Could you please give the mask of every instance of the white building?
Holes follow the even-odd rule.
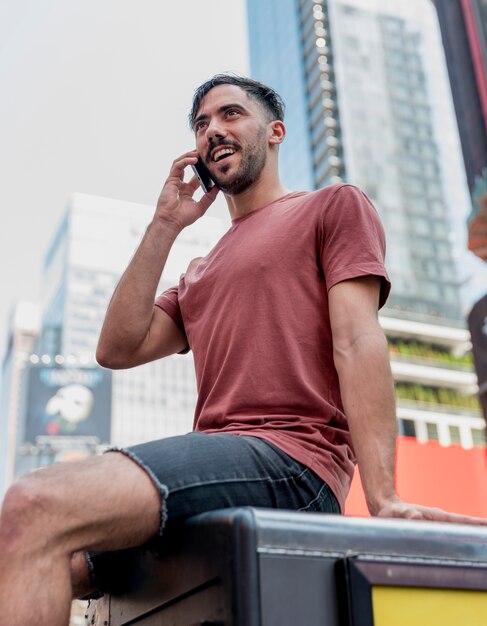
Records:
[[[8,485],[13,481],[15,465],[15,456],[17,448],[17,439],[22,376],[34,347],[40,328],[40,310],[38,305],[30,302],[20,301],[14,306],[10,320],[6,353],[2,365],[2,389],[0,409],[0,500]]]
[[[60,355],[68,363],[93,364],[98,337],[108,303],[121,275],[128,264],[154,213],[153,207],[83,194],[73,194],[67,204],[65,216],[46,257],[42,309],[42,340],[39,351],[53,356]],[[133,369],[113,372],[112,413],[112,445],[128,445],[151,439],[179,434],[191,430],[196,394],[194,371],[192,358],[190,354],[183,356],[177,355]],[[213,217],[205,216],[181,233],[171,251],[158,292],[177,283],[192,258],[205,255],[222,235],[226,227],[223,220]]]
[[[485,445],[485,423],[479,406],[477,377],[473,370],[470,337],[466,329],[437,325],[385,316],[380,316],[380,322],[388,338],[392,372],[394,377],[396,388],[398,429],[401,435],[414,437],[420,442],[437,441],[444,446],[458,444],[467,449]]]

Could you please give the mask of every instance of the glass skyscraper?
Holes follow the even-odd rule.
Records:
[[[248,17],[252,76],[274,87],[286,102],[288,136],[282,147],[281,174],[286,185],[295,189],[313,189],[341,181],[356,184],[368,194],[378,209],[387,233],[387,265],[394,287],[385,314],[456,326],[464,325],[458,272],[452,246],[454,231],[453,213],[458,212],[461,180],[451,148],[455,140],[452,113],[445,105],[448,94],[441,64],[441,49],[433,7],[425,1],[324,0],[248,0]]]
[[[357,185],[372,199],[384,223],[387,239],[386,264],[392,280],[392,293],[379,318],[389,341],[391,364],[396,386],[398,427],[401,435],[414,437],[419,441],[437,440],[443,445],[459,444],[468,448],[485,442],[465,317],[466,307],[462,300],[461,272],[465,273],[465,242],[459,239],[470,207],[436,14],[432,2],[424,0],[247,0],[251,76],[275,88],[285,100],[287,137],[280,149],[281,177],[288,188],[308,191],[341,181]]]

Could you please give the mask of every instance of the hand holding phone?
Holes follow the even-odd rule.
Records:
[[[210,173],[201,158],[202,157],[198,157],[197,163],[191,166],[204,192],[207,193],[216,185],[215,181],[212,179]]]
[[[184,181],[185,168],[189,165],[196,165],[198,158],[197,150],[192,150],[175,159],[159,196],[156,209],[156,218],[172,229],[180,231],[193,223],[203,215],[214,201],[219,189],[207,176],[203,180],[206,188],[203,196],[197,200],[193,197],[201,179],[199,172],[187,182]]]

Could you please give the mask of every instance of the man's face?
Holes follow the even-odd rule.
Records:
[[[219,85],[207,93],[202,102],[194,121],[196,147],[217,185],[222,191],[231,195],[236,195],[244,191],[258,180],[267,160],[268,143],[267,138],[267,119],[261,106],[244,91],[235,85]]]

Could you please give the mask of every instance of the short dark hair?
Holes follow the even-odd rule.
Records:
[[[241,88],[252,98],[262,105],[269,117],[269,121],[284,119],[284,112],[285,106],[283,101],[279,94],[269,87],[255,80],[235,74],[229,73],[225,73],[216,75],[198,87],[195,91],[193,98],[191,111],[189,115],[189,124],[191,129],[194,130],[193,124],[203,99],[211,89],[220,85],[234,85]]]

